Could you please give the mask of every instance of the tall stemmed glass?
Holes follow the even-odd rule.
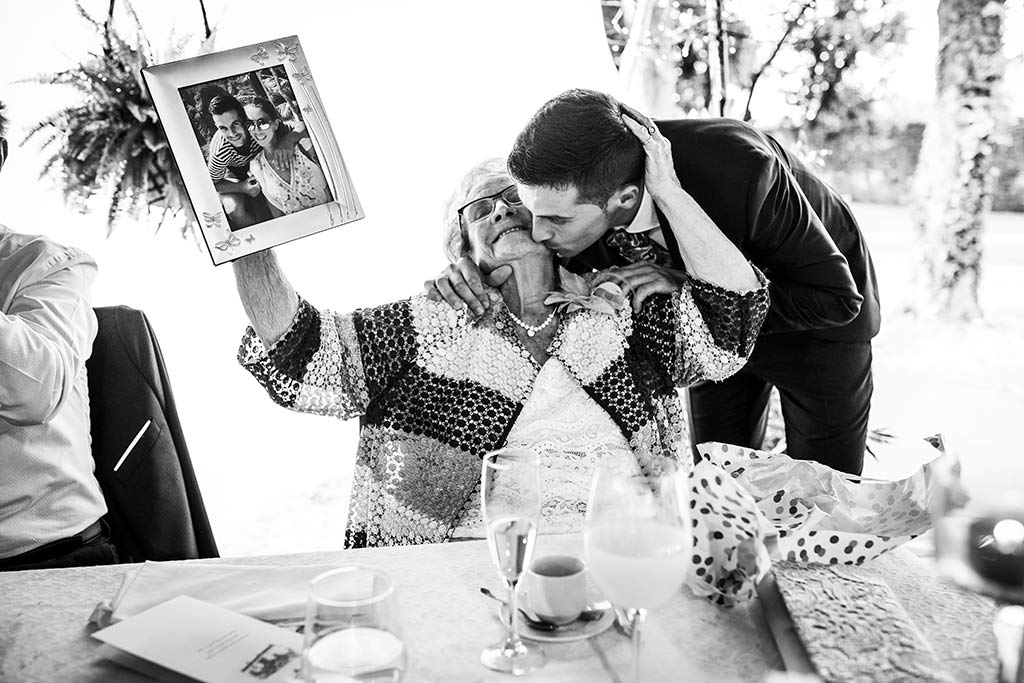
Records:
[[[935,479],[938,485],[931,501],[931,512],[935,527],[936,559],[939,571],[945,578],[969,590],[993,597],[1001,605],[994,624],[1000,664],[998,679],[1001,683],[1024,683],[1024,485],[1018,482],[1010,484],[1003,490],[981,497],[970,497],[963,481],[960,462],[955,452],[948,449],[941,439],[938,444],[943,453],[935,464]]]
[[[666,602],[680,589],[687,575],[692,547],[691,529],[688,520],[688,499],[685,473],[672,461],[664,459],[655,462],[646,475],[605,468],[600,469],[594,477],[587,509],[584,537],[585,554],[590,575],[606,597],[629,616],[632,628],[634,681],[640,682],[640,661],[641,628],[649,610]]]
[[[509,628],[508,633],[501,641],[485,649],[481,655],[481,663],[489,669],[519,675],[526,674],[543,666],[546,660],[544,653],[535,646],[528,646],[520,639],[518,631],[518,601],[516,587],[521,574],[532,555],[540,515],[541,499],[538,455],[529,449],[503,449],[484,455],[482,470],[481,495],[482,514],[493,561],[507,587]]]

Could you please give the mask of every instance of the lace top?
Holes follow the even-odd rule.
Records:
[[[263,154],[258,155],[250,164],[250,170],[257,179],[267,200],[286,214],[321,205],[331,200],[331,196],[324,173],[318,164],[305,155],[297,143],[290,159],[290,182],[286,182],[274,169]]]
[[[543,493],[539,532],[547,534],[581,532],[593,472],[601,465],[612,463],[614,467],[639,473],[639,465],[622,432],[608,414],[588,395],[557,358],[551,358],[541,368],[529,398],[508,436],[508,446],[530,448],[538,453],[542,469],[541,478]],[[457,539],[482,538],[486,536],[480,508],[480,489],[479,483],[463,509],[463,516],[451,537]]]

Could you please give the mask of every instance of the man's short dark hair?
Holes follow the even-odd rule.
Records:
[[[221,94],[214,97],[210,102],[208,110],[211,115],[219,115],[231,111],[235,111],[238,115],[240,120],[244,122],[246,119],[246,115],[243,106],[236,98],[229,94]]]
[[[641,144],[621,120],[620,103],[608,94],[583,89],[573,89],[560,94],[543,105],[518,136],[508,159],[508,169],[515,180],[527,185],[565,189],[572,185],[577,188],[579,201],[604,206],[613,193],[626,183],[643,182],[644,152]]]
[[[0,100],[0,138],[6,137],[7,120],[5,116],[5,111],[6,107],[4,103]]]

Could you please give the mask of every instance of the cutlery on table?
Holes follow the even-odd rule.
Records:
[[[520,606],[518,610],[528,625],[533,629],[545,631],[554,631],[565,627],[545,621],[538,616]],[[588,609],[581,612],[577,620],[582,621],[594,621],[601,618],[605,611],[612,606],[607,600],[588,605]],[[479,589],[486,596],[508,607],[507,601],[496,595],[484,586]]]

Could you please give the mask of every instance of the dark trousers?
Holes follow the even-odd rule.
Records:
[[[873,390],[871,342],[843,342],[819,340],[800,335],[770,335],[758,339],[750,360],[737,374],[721,382],[704,382],[689,389],[694,442],[715,441],[761,449],[766,431],[770,391],[773,384],[779,391],[786,433],[787,454],[794,459],[813,460],[847,473],[860,474],[863,467],[870,402]]]
[[[91,527],[81,534],[49,543],[15,557],[0,559],[0,571],[17,571],[37,569],[74,567],[115,564],[119,562],[117,550],[110,540],[106,523],[101,521],[97,532],[90,532]]]

